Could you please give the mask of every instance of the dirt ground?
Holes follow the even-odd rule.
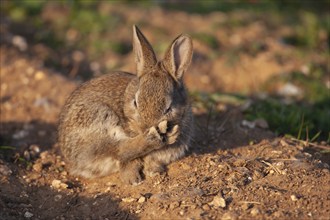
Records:
[[[101,179],[87,180],[74,177],[69,174],[56,142],[56,127],[59,113],[66,99],[78,84],[75,80],[44,65],[43,60],[35,53],[41,45],[31,46],[27,52],[22,52],[7,42],[2,42],[0,47],[1,105],[1,116],[0,139],[1,145],[16,147],[2,150],[0,156],[0,219],[233,219],[330,219],[330,185],[329,158],[323,156],[315,149],[330,149],[326,144],[310,143],[282,137],[277,137],[263,123],[251,128],[245,125],[241,107],[218,105],[219,111],[210,113],[194,105],[196,135],[188,155],[182,159],[169,165],[166,173],[145,180],[138,186],[122,185],[117,173]],[[187,75],[188,89],[215,90],[224,85],[223,91],[234,91],[247,84],[255,91],[254,83],[258,83],[280,70],[293,68],[300,65],[305,60],[297,60],[280,65],[277,61],[269,58],[272,52],[282,50],[282,54],[291,54],[291,50],[273,42],[269,38],[268,43],[269,49],[261,55],[242,58],[245,69],[240,72],[240,68],[229,69],[222,59],[214,60],[211,67],[199,62],[204,56],[195,57],[191,76]],[[243,76],[244,72],[252,72],[254,81],[238,80],[227,75],[218,78],[213,69]],[[241,36],[248,38],[266,31],[256,24],[255,29]],[[189,22],[201,22],[198,16],[192,16]],[[197,74],[208,68],[207,78]],[[203,52],[203,45],[196,44],[198,51]],[[198,76],[205,80],[196,82]],[[258,78],[258,72],[266,72]],[[146,30],[147,37],[153,35]],[[238,30],[237,36],[245,30]],[[9,33],[2,31],[2,37]],[[134,61],[130,57],[124,61]],[[180,14],[177,18],[188,16]],[[211,82],[215,83],[211,86],[206,85]]]

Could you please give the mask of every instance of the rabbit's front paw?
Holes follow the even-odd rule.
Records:
[[[151,145],[157,149],[158,149],[164,146],[165,144],[163,135],[161,135],[155,127],[151,127],[148,132],[147,135],[147,140],[149,143]]]
[[[171,144],[175,143],[180,133],[179,131],[179,127],[180,126],[176,125],[168,132],[167,133],[167,144]]]
[[[175,143],[179,135],[179,127],[180,126],[176,125],[172,127],[168,125],[168,121],[164,120],[158,124],[158,130],[162,137],[163,142],[165,142],[165,144],[170,144],[168,145]]]
[[[147,139],[151,145],[152,144],[156,149],[158,149],[166,145],[169,145],[175,143],[179,135],[179,127],[180,126],[176,125],[172,127],[168,126],[168,122],[166,121],[167,120],[160,122],[157,127],[158,128],[152,127],[150,128],[147,135]]]

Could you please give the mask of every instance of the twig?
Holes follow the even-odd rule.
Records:
[[[264,163],[275,170],[276,173],[281,174],[282,173],[279,169],[275,167],[270,163],[263,160],[260,161],[263,163]]]
[[[272,159],[270,160],[277,161],[296,161],[299,160],[295,158],[293,159],[282,159],[278,158],[280,159]]]
[[[291,138],[291,140],[299,143],[303,143],[305,146],[309,146],[309,145],[314,147],[326,150],[330,150],[330,146],[319,145],[314,143],[311,143],[307,141],[300,140],[295,138]]]
[[[262,203],[254,201],[239,201],[239,203],[250,204],[255,204],[264,205]]]

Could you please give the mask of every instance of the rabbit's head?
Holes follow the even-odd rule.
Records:
[[[183,81],[183,75],[189,66],[192,56],[192,41],[190,37],[185,35],[178,36],[172,43],[168,49],[162,61],[157,61],[155,54],[150,44],[138,28],[134,25],[133,30],[133,44],[137,73],[137,78],[130,83],[126,91],[125,104],[125,116],[129,119],[131,129],[137,131],[142,132],[151,126],[153,126],[163,120],[167,120],[170,125],[181,124],[190,107]]]

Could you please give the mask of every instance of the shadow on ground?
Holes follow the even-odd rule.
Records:
[[[103,194],[97,197],[90,198],[88,197],[80,196],[76,193],[67,194],[53,190],[48,186],[31,186],[21,182],[19,178],[11,176],[7,183],[0,183],[0,219],[5,219],[9,220],[14,219],[21,219],[32,217],[36,219],[87,219],[128,219],[133,220],[138,218],[135,215],[121,209],[118,204],[120,201],[114,198],[110,195]]]
[[[16,122],[12,121],[8,122],[1,122],[0,127],[0,146],[4,146],[15,147],[18,152],[22,152],[29,148],[29,146],[33,145],[37,145],[41,151],[48,150],[52,148],[56,141],[56,127],[54,124],[42,122],[37,120],[34,120],[30,122]]]
[[[197,154],[212,153],[221,150],[231,149],[239,147],[257,143],[263,140],[270,140],[275,138],[275,134],[267,129],[259,128],[256,127],[252,129],[242,126],[242,122],[244,118],[240,110],[236,108],[223,113],[195,115],[195,132],[194,139],[192,147],[191,152]]]

